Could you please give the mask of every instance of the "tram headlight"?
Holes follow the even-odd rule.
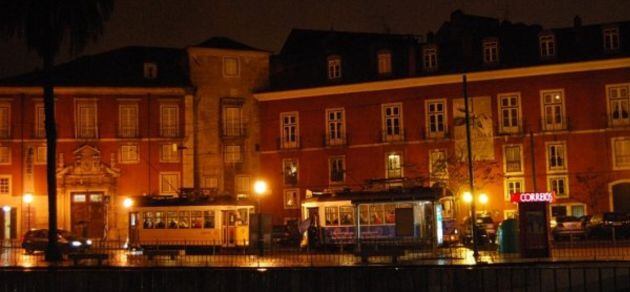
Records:
[[[74,247],[79,247],[83,244],[79,241],[75,241],[77,240],[73,241],[72,240],[71,245]]]
[[[89,239],[87,239],[86,242],[87,245],[92,245],[92,241]]]

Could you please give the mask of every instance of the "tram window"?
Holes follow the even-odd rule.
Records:
[[[368,209],[368,205],[360,205],[360,224],[365,225],[367,225],[369,222],[369,216]]]
[[[155,221],[154,228],[157,229],[164,229],[165,227],[164,216],[163,212],[155,212]]]
[[[178,228],[182,229],[186,229],[189,228],[190,224],[189,225],[190,219],[190,215],[189,211],[180,211],[179,214],[179,221]]]
[[[369,223],[374,225],[383,224],[383,205],[378,204],[380,205],[371,205],[369,209],[370,209],[370,221]]]
[[[353,207],[347,206],[341,206],[343,207],[339,207],[339,210],[341,225],[354,225],[354,211]]]
[[[214,211],[204,211],[204,228],[208,228],[211,229],[215,227],[215,216]]]
[[[248,224],[248,210],[245,208],[240,208],[242,209],[238,209],[237,216],[238,216],[237,220],[237,224],[239,225],[243,225],[243,226]]]
[[[143,217],[143,228],[146,229],[152,229],[154,226],[154,221],[153,212],[144,212]]]
[[[388,224],[395,224],[395,213],[396,205],[394,204],[386,204],[384,205],[385,223]]]
[[[203,224],[203,219],[202,212],[200,211],[191,211],[191,228],[196,229],[202,228]]]
[[[338,215],[339,217],[338,211],[338,207],[334,206],[336,207],[326,207],[325,210],[325,217],[326,225],[328,226],[335,225],[339,225],[339,220]]]
[[[167,216],[168,228],[171,229],[177,229],[178,223],[178,219],[177,212],[175,211],[169,211],[168,213],[167,211]]]

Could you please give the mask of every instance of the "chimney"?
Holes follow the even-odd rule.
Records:
[[[574,24],[574,28],[580,28],[582,25],[582,20],[580,16],[578,15],[576,15],[573,20]]]

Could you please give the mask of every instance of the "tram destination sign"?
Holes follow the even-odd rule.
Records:
[[[518,193],[513,193],[511,196],[511,203],[524,203],[543,202],[547,202],[552,203],[555,197],[555,192],[522,192]]]

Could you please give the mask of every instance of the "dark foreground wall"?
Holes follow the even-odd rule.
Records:
[[[169,268],[39,268],[35,269],[7,268],[0,270],[0,291],[85,291],[89,292],[106,291],[298,291],[377,291],[382,292],[405,291],[506,291],[514,290],[549,291],[585,290],[590,291],[630,291],[630,263],[574,263],[572,264],[538,265],[497,265],[482,267],[407,266],[403,267],[342,267],[320,268],[277,268],[261,271],[250,269],[188,268],[177,267]]]

